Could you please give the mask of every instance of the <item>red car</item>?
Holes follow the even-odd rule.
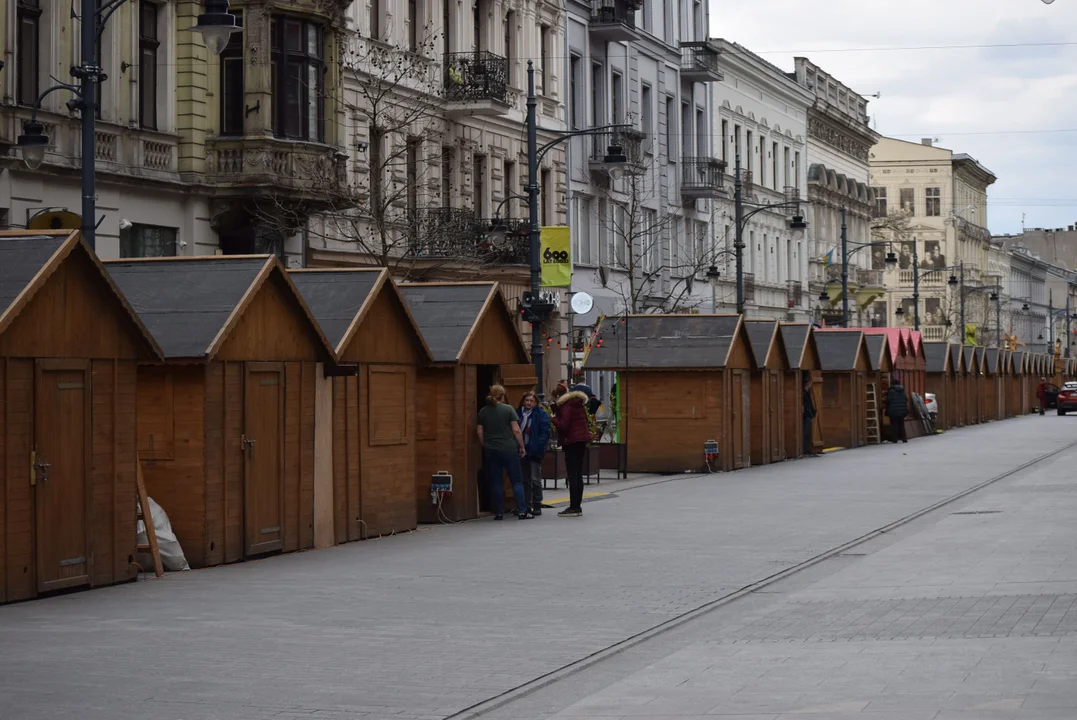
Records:
[[[1056,403],[1057,405],[1057,415],[1064,416],[1067,411],[1077,411],[1077,382],[1065,382],[1062,387],[1058,392]]]

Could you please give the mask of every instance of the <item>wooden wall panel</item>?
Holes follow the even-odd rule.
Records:
[[[135,579],[137,571],[128,558],[134,555],[137,541],[135,506],[134,499],[137,495],[137,423],[138,409],[137,386],[137,364],[130,360],[115,361],[114,436],[111,440],[115,448],[114,473],[115,484],[113,518],[113,583]]]
[[[856,441],[854,423],[859,408],[852,402],[857,385],[855,373],[845,372],[824,372],[822,379],[822,402],[819,408],[822,436],[825,447],[856,447]]]
[[[207,499],[207,513],[205,526],[204,563],[210,566],[225,562],[224,543],[226,519],[228,511],[226,488],[224,479],[225,467],[224,457],[225,451],[224,430],[225,418],[224,395],[224,363],[211,363],[206,366],[198,366],[204,379],[204,408],[205,480]],[[195,562],[185,547],[185,554],[193,567]]]
[[[206,437],[219,437],[219,425],[207,425],[207,411],[214,418],[219,417],[219,382],[211,388],[207,383],[206,367],[201,365],[171,366],[167,374],[157,367],[145,366],[138,369],[139,446],[148,447],[150,435],[168,425],[173,436],[171,458],[142,457],[143,474],[147,492],[165,511],[192,568],[214,563],[209,559],[208,544],[211,540],[209,527],[219,528],[222,520],[220,478],[215,468],[207,467]],[[164,416],[155,405],[159,402],[165,377],[171,381],[173,402],[171,416]]]
[[[7,460],[7,410],[8,406],[6,393],[7,383],[7,370],[8,360],[0,357],[0,604],[6,602],[7,598],[9,578],[8,573],[9,568],[7,554],[7,530],[9,509],[8,504],[8,486],[15,481],[15,476],[9,476],[9,470]]]
[[[802,380],[800,371],[796,370],[783,372],[782,387],[784,406],[783,419],[785,430],[785,455],[787,459],[795,459],[801,457],[804,451],[803,446],[803,411]]]
[[[315,331],[296,300],[281,278],[274,274],[261,287],[249,303],[216,356],[215,360],[258,361],[317,361],[323,359]]]
[[[283,504],[281,511],[283,522],[283,552],[293,552],[299,549],[298,532],[300,517],[300,459],[302,408],[302,385],[301,364],[294,363],[285,363],[284,374],[284,465],[282,469],[284,476]]]
[[[30,598],[36,594],[36,584],[33,549],[33,537],[34,527],[32,489],[29,483],[29,470],[30,454],[33,448],[33,387],[34,365],[32,360],[8,359],[5,389],[6,405],[6,457],[7,477],[6,514],[7,571],[8,575],[6,602]]]
[[[770,442],[769,405],[769,371],[763,370],[750,372],[750,447],[751,465],[769,464],[770,460],[769,446]]]
[[[362,487],[361,446],[360,438],[365,431],[360,412],[360,387],[363,383],[358,376],[345,377],[345,423],[344,427],[345,437],[346,466],[345,485],[347,497],[345,506],[347,510],[346,524],[348,541],[360,540],[368,536],[361,522],[363,503]]]
[[[140,411],[138,433],[139,455],[143,461],[156,460],[170,460],[175,458],[175,410],[174,403],[175,393],[173,373],[173,366],[161,365],[157,366],[144,366],[139,370],[138,389]]]
[[[453,427],[454,439],[453,446],[461,453],[462,459],[463,491],[468,494],[463,498],[465,510],[473,508],[476,517],[479,513],[481,500],[480,491],[479,476],[482,471],[482,450],[476,435],[478,407],[478,375],[476,365],[463,365],[456,368],[454,386],[454,407],[463,408],[454,414],[461,421]]]
[[[300,550],[314,547],[314,506],[316,419],[316,377],[318,364],[311,362],[301,364],[301,432],[299,453],[300,475],[299,516],[300,520],[298,528]]]
[[[244,556],[244,467],[241,440],[243,434],[244,412],[244,364],[231,362],[224,364],[223,428],[222,439],[223,443],[225,508],[224,517],[224,563],[242,560]],[[217,542],[211,538],[211,543]]]
[[[523,354],[520,343],[520,337],[507,312],[502,312],[500,308],[491,306],[475,327],[465,355],[461,362],[471,365],[509,365],[527,362],[527,358]]]
[[[673,472],[706,470],[703,446],[707,440],[723,440],[721,416],[726,403],[724,397],[726,393],[722,372],[642,372],[622,373],[618,388],[622,401],[627,404],[627,428],[622,423],[622,432],[627,431],[629,467],[632,472]],[[693,398],[694,408],[689,407],[679,417],[668,411],[670,398]],[[722,461],[730,453],[723,448]]]
[[[115,426],[117,395],[114,361],[97,360],[91,363],[91,395],[93,426],[91,430],[91,487],[87,489],[91,494],[91,517],[87,519],[91,526],[91,539],[92,566],[91,585],[111,585],[115,567],[115,553],[118,548],[118,506],[121,499],[117,489],[115,466],[120,439]],[[129,504],[134,505],[134,493]]]
[[[454,475],[454,492],[452,497],[442,503],[442,511],[452,520],[474,518],[474,513],[461,512],[468,506],[468,498],[474,499],[473,493],[466,493],[469,484],[455,448],[454,417],[459,410],[453,401],[455,376],[453,369],[418,369],[416,381],[416,454],[415,493],[418,513],[417,520],[421,523],[439,522],[434,505],[429,501],[430,476],[442,469]]]
[[[360,326],[341,356],[341,362],[349,363],[396,364],[414,364],[420,360],[421,343],[408,318],[407,313],[395,291],[386,284],[374,299]]]
[[[334,541],[337,545],[348,541],[348,504],[347,479],[348,475],[347,452],[346,377],[332,378],[332,433],[333,495]]]
[[[361,445],[362,518],[367,536],[376,536],[413,529],[417,525],[415,429],[415,369],[413,365],[364,366],[359,391],[361,417],[369,431],[360,435]]]

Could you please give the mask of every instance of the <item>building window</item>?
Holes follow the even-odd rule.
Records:
[[[516,195],[515,188],[517,168],[515,162],[506,160],[503,164],[503,176],[504,189],[503,198],[510,198]],[[505,203],[502,213],[505,217],[513,218],[513,201],[510,200]]]
[[[644,147],[646,152],[652,152],[654,147],[653,138],[654,129],[653,124],[652,95],[652,87],[644,82],[641,86],[641,129],[645,136],[644,141]]]
[[[746,156],[743,160],[743,166],[746,171],[751,172],[753,168],[753,164],[752,160],[754,151],[755,150],[753,132],[751,131],[746,131],[745,136],[745,142]]]
[[[576,262],[583,264],[592,264],[591,222],[591,207],[592,199],[585,197],[575,197],[575,214],[572,225],[576,232],[576,243],[575,254]]]
[[[510,86],[513,84],[515,77],[515,34],[516,16],[514,11],[508,11],[505,16],[503,29],[504,37],[504,52],[507,63],[508,72],[507,79]],[[538,74],[537,90],[540,95],[543,91],[543,71],[544,66],[540,66]]]
[[[794,153],[794,162],[793,166],[794,178],[794,187],[799,191],[801,187],[800,178],[801,157],[799,151]]]
[[[615,124],[623,123],[624,119],[623,76],[619,72],[613,71],[611,78],[611,100],[612,122]]]
[[[418,177],[421,146],[421,139],[416,137],[408,137],[406,149],[406,179],[407,207],[410,219],[416,217],[419,203],[419,181]]]
[[[544,227],[550,225],[550,217],[552,214],[553,198],[552,175],[551,170],[543,168],[541,172],[540,183],[540,193],[541,222]]]
[[[759,137],[759,151],[760,156],[758,184],[764,188],[766,185],[766,161],[766,137]]]
[[[926,188],[926,207],[925,214],[930,217],[937,217],[941,216],[941,189],[937,187],[932,188]]]
[[[157,116],[157,77],[159,41],[158,36],[158,6],[152,2],[142,0],[140,4],[139,44],[140,50],[138,83],[139,91],[139,123],[141,127],[154,130],[158,129]]]
[[[133,224],[129,227],[120,231],[120,250],[122,258],[163,257],[176,256],[177,229],[151,225]]]
[[[721,122],[721,154],[720,158],[723,162],[727,162],[728,126],[728,121],[724,119]]]
[[[907,213],[911,216],[915,215],[915,197],[913,188],[902,188],[900,191],[900,204],[901,210]]]
[[[442,148],[441,167],[441,207],[452,207],[452,184],[454,160],[455,154],[453,148],[446,146]]]
[[[673,96],[667,96],[665,103],[666,125],[666,149],[667,159],[671,162],[675,162],[675,154],[677,130],[676,116],[674,111],[675,103]]]
[[[570,117],[572,129],[582,129],[580,113],[580,91],[583,86],[582,71],[582,61],[580,56],[573,54],[570,58]]]
[[[592,63],[591,90],[591,123],[596,127],[606,124],[605,119],[603,96],[604,88],[604,69],[601,63]]]
[[[703,109],[696,107],[696,127],[696,155],[701,158],[708,156],[707,148],[709,139],[705,113]]]
[[[691,157],[693,154],[692,150],[694,145],[693,140],[692,124],[693,120],[692,110],[690,104],[686,102],[682,102],[681,107],[681,127],[682,147],[681,149],[682,157]]]
[[[20,105],[35,106],[39,93],[40,24],[41,11],[40,0],[18,0],[17,11],[17,100]]]
[[[273,18],[271,26],[273,104],[274,134],[278,137],[319,142],[323,140],[324,97],[322,83],[325,70],[323,32],[319,25],[292,17],[278,16]]]
[[[884,186],[879,188],[875,188],[875,203],[874,214],[876,218],[882,218],[887,217],[888,213],[887,204],[887,190]]]
[[[642,26],[643,30],[649,33],[652,32],[652,15],[651,0],[642,0],[639,11],[638,11],[642,17]]]
[[[792,165],[791,164],[791,152],[789,147],[784,147],[784,186],[789,188],[792,184],[789,181],[789,177]]]
[[[244,78],[243,55],[243,31],[232,34],[226,47],[220,56],[221,72],[221,125],[220,136],[238,136],[244,134]],[[242,14],[235,12],[237,25],[242,25]]]
[[[481,154],[476,153],[473,158],[473,187],[474,191],[473,202],[473,206],[475,213],[475,217],[479,219],[486,217],[486,198],[485,185],[486,163],[486,156]]]
[[[550,27],[543,25],[540,29],[540,78],[541,82],[540,91],[545,94],[552,89],[552,85],[547,82],[547,73],[549,68],[550,46]]]
[[[773,189],[778,190],[779,174],[778,166],[779,150],[778,143],[774,142],[772,146],[771,168],[772,172],[772,185]]]
[[[383,31],[383,13],[382,0],[369,0],[369,8],[370,12],[369,16],[370,36],[375,39],[381,39]]]
[[[419,19],[419,15],[418,0],[407,0],[408,26],[408,32],[409,50],[413,53],[418,53],[420,48],[419,29],[420,24]]]

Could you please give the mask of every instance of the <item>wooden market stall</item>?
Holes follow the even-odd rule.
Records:
[[[927,363],[926,374],[926,393],[934,393],[938,409],[935,422],[936,428],[946,430],[957,426],[955,418],[957,407],[955,396],[956,381],[950,344],[944,341],[923,343]]]
[[[759,465],[786,460],[786,399],[783,385],[786,376],[790,371],[788,354],[776,320],[747,320],[745,324],[756,362],[757,368],[751,375],[750,407],[751,415],[750,439],[752,465]]]
[[[950,416],[951,427],[965,427],[968,423],[968,415],[967,388],[965,380],[966,371],[965,357],[962,344],[950,343],[952,381],[952,402],[953,412]]]
[[[917,331],[905,329],[906,337],[907,360],[904,381],[904,385],[910,393],[916,393],[923,397],[926,391],[926,383],[927,361],[922,334]],[[920,424],[916,423],[919,429]]]
[[[215,256],[109,261],[105,265],[164,352],[165,366],[142,365],[138,373],[138,444],[148,492],[164,508],[191,567],[211,566],[275,552],[289,552],[313,547],[316,382],[324,363],[334,361],[332,350],[279,260],[271,256]]]
[[[824,444],[828,447],[856,448],[867,443],[867,413],[866,409],[868,377],[871,371],[871,364],[863,333],[858,329],[816,331],[815,335],[821,361],[822,379],[822,402],[819,410]]]
[[[999,348],[993,347],[981,348],[982,354],[982,410],[984,422],[995,421],[1004,419],[1003,396],[1003,377],[1002,358]]]
[[[290,275],[335,352],[338,364],[332,371],[329,406],[318,420],[318,434],[331,439],[332,451],[318,469],[315,480],[315,534],[318,547],[409,530],[417,526],[417,500],[430,501],[429,489],[421,499],[416,496],[419,478],[416,466],[416,403],[430,401],[416,397],[416,370],[429,364],[431,355],[395,283],[386,269],[319,269],[290,271]]]
[[[536,378],[516,325],[496,282],[402,284],[399,288],[431,354],[432,363],[416,373],[416,415],[417,467],[415,494],[419,522],[435,522],[440,518],[455,521],[475,518],[489,509],[489,496],[482,460],[482,453],[475,434],[478,413],[492,384],[505,385],[509,404],[517,407],[524,391],[535,388]],[[441,470],[452,475],[452,494],[444,499],[440,510],[431,502],[431,476]],[[505,495],[507,511],[514,507],[511,491]]]
[[[965,362],[964,375],[966,412],[966,423],[970,425],[982,423],[981,407],[982,401],[982,394],[981,355],[975,346],[963,346],[963,354]]]
[[[750,397],[751,375],[757,366],[743,319],[736,315],[632,315],[622,325],[619,318],[606,319],[596,332],[596,337],[583,369],[618,371],[618,400],[628,412],[621,412],[621,436],[627,444],[627,468],[633,472],[675,472],[707,470],[705,443],[715,441],[720,449],[713,469],[731,470],[747,467],[751,461],[751,412]]]
[[[803,393],[804,377],[811,377],[813,381],[813,398],[816,409],[821,406],[821,390],[822,386],[821,365],[813,327],[807,323],[780,323],[780,331],[787,355],[789,368],[783,380],[783,390],[785,409],[785,438],[787,459],[803,457],[805,450],[803,443]],[[821,428],[821,418],[817,413],[812,428],[812,452],[819,453],[823,448]]]
[[[1016,374],[1015,363],[1015,353],[1005,347],[1001,352],[1001,388],[1003,417],[1007,419],[1012,418],[1017,414],[1013,391]]]
[[[867,347],[871,367],[868,375],[866,409],[868,420],[868,442],[881,442],[889,431],[889,419],[885,417],[885,398],[891,383],[891,374],[894,370],[892,354],[890,350],[890,336],[877,333],[871,334],[865,333],[864,340]],[[872,438],[873,431],[877,431],[879,436]]]
[[[104,586],[135,578],[137,449],[133,440],[137,414],[135,399],[138,362],[161,362],[159,349],[79,232],[23,231],[0,231],[0,603],[32,598],[42,593],[82,586]]]
[[[1010,398],[1014,415],[1021,416],[1028,414],[1030,407],[1027,396],[1029,359],[1026,351],[1014,351],[1012,355],[1013,374]]]

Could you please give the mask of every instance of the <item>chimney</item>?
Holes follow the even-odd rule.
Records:
[[[929,147],[933,146],[933,139],[931,138],[922,138],[921,140],[921,144]]]

